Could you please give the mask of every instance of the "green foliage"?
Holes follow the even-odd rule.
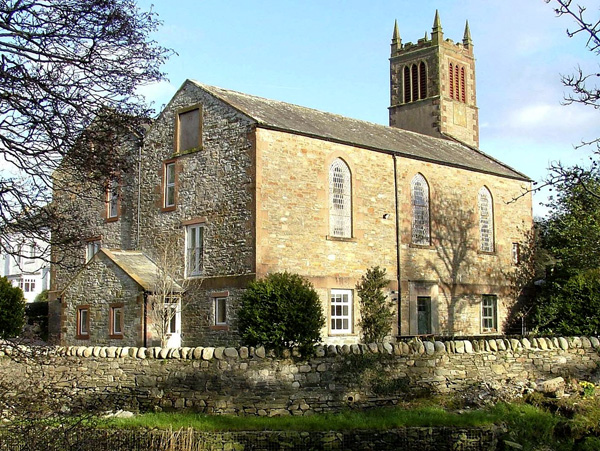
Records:
[[[358,323],[361,329],[363,342],[370,343],[381,341],[391,332],[393,313],[391,309],[393,305],[393,301],[388,301],[383,289],[387,287],[389,281],[386,277],[386,270],[378,267],[368,269],[356,286],[360,306],[361,318]]]
[[[49,290],[46,289],[41,292],[35,297],[33,302],[36,303],[43,302],[47,302],[48,300],[48,296]]]
[[[533,319],[538,331],[564,335],[571,335],[588,336],[597,335],[600,331],[600,269],[594,269],[575,274],[565,281],[559,278],[547,281],[540,295]]]
[[[600,176],[596,173],[591,173],[581,179],[581,183],[564,182],[558,183],[554,186],[555,195],[550,197],[546,206],[550,208],[550,213],[548,218],[540,223],[542,245],[557,261],[555,268],[556,275],[564,277],[579,271],[598,268],[600,260],[600,198],[590,193],[600,191]]]
[[[25,302],[22,290],[17,287],[13,287],[6,277],[0,277],[0,338],[4,339],[17,337],[21,332],[25,322]]]
[[[285,272],[271,274],[265,278],[251,283],[242,297],[242,303],[238,316],[240,334],[244,343],[253,346],[262,345],[277,352],[297,346],[304,355],[311,353],[314,345],[320,341],[321,330],[325,323],[319,296],[310,283],[298,275]]]

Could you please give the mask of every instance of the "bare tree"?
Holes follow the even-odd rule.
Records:
[[[148,298],[148,319],[154,333],[159,339],[163,348],[169,347],[169,340],[174,333],[180,333],[180,322],[181,314],[189,304],[189,298],[184,295],[189,282],[185,277],[180,243],[177,234],[156,236],[156,277],[153,291]]]
[[[67,191],[71,188],[51,176],[60,165],[61,170],[84,175],[87,180],[103,183],[109,175],[128,168],[129,160],[119,152],[113,152],[124,133],[137,133],[152,112],[138,92],[140,86],[165,79],[159,67],[171,52],[148,38],[159,25],[155,13],[139,11],[134,0],[8,0],[0,2],[0,150],[4,170],[0,178],[0,236],[18,230],[21,234],[37,236],[41,227],[47,232],[60,229],[63,241],[68,228],[77,228],[77,214],[68,225],[51,204],[52,184],[59,190]],[[12,249],[1,249],[8,254]]]
[[[576,148],[587,146],[595,146],[589,166],[579,165],[568,167],[559,162],[553,163],[549,169],[549,174],[542,182],[538,188],[560,184],[580,185],[595,197],[600,198],[600,192],[588,185],[586,181],[589,173],[597,173],[600,169],[599,163],[600,149],[600,137],[590,140],[581,142]],[[583,34],[586,38],[586,48],[597,55],[600,55],[600,20],[596,18],[590,18],[589,13],[583,4],[575,3],[571,0],[544,0],[552,4],[557,15],[571,17],[575,23],[575,29],[567,29],[567,35],[571,37]],[[563,75],[561,78],[564,85],[572,91],[565,98],[565,105],[577,103],[589,106],[595,109],[600,109],[600,87],[598,83],[600,76],[600,71],[593,73],[585,73],[579,66],[574,73],[569,75]]]

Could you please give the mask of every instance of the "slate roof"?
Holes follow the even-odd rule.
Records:
[[[433,137],[413,132],[363,121],[279,101],[267,99],[203,84],[190,79],[190,82],[232,106],[257,122],[258,126],[290,132],[374,150],[392,153],[401,156],[453,166],[520,180],[530,181],[529,177],[474,148],[452,140]]]
[[[153,292],[159,281],[158,274],[159,274],[157,265],[140,251],[128,251],[117,249],[106,249],[102,248],[98,251],[104,254],[125,272],[146,291]],[[176,282],[172,281],[173,291],[179,293],[184,291],[182,287]]]

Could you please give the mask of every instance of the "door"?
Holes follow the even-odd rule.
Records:
[[[417,331],[418,335],[430,334],[432,333],[431,322],[431,297],[427,296],[417,296]]]

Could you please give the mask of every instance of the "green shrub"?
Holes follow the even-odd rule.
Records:
[[[244,343],[251,346],[257,346],[261,345],[278,352],[296,346],[300,348],[303,354],[310,353],[314,345],[320,341],[320,334],[325,322],[320,301],[318,295],[311,284],[300,276],[286,272],[269,274],[266,278],[251,283],[242,296],[242,303],[238,316],[240,334]]]
[[[360,306],[361,318],[358,323],[361,329],[363,342],[369,343],[382,341],[391,331],[393,314],[392,310],[393,302],[388,300],[382,289],[387,287],[389,281],[386,277],[386,270],[378,267],[368,269],[356,286]]]
[[[49,290],[46,289],[42,291],[35,297],[33,302],[35,303],[44,302],[48,302],[48,296]]]
[[[6,277],[0,277],[0,338],[14,338],[20,334],[25,322],[25,302],[22,290],[18,287],[14,287]]]
[[[538,299],[537,309],[534,316],[534,322],[540,332],[568,335],[588,336],[600,334],[600,270],[596,269],[581,272],[571,276],[565,280],[559,279],[549,281],[544,287],[541,295]]]

